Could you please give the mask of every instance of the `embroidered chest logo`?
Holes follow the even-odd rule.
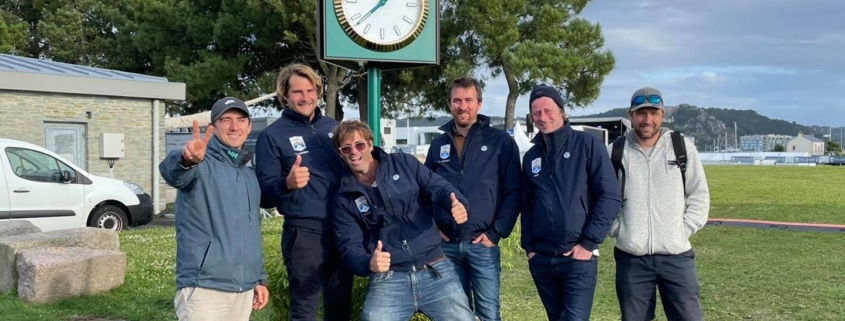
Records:
[[[331,132],[329,132],[328,135],[329,138],[333,138],[333,133]]]
[[[481,147],[481,151],[487,151],[488,147],[485,145]]]
[[[294,150],[295,151],[300,152],[305,150],[306,149],[306,145],[302,136],[293,136],[289,138],[291,145]]]
[[[449,144],[445,144],[447,145],[442,145],[440,148],[440,158],[443,159],[448,159],[450,155],[451,145]]]
[[[394,174],[392,177],[393,180],[395,181],[399,179],[399,175],[398,174]]]
[[[571,154],[569,152],[565,152],[563,156],[564,156],[565,159],[568,159],[569,158]]]
[[[532,173],[537,174],[541,171],[541,158],[538,157],[531,161],[531,169]]]
[[[364,213],[368,212],[370,210],[370,206],[364,196],[361,196],[356,199],[355,200],[356,205],[359,211],[359,212]]]

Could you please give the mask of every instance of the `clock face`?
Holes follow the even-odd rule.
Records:
[[[414,40],[424,28],[427,15],[427,0],[335,0],[335,8],[342,26],[346,32],[360,43],[376,49],[388,50],[400,48]]]

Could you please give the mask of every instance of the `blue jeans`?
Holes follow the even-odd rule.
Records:
[[[501,321],[499,296],[500,292],[500,284],[501,262],[499,246],[488,247],[480,243],[474,244],[468,241],[461,242],[443,242],[442,247],[445,254],[455,265],[455,269],[469,300],[469,306],[473,308],[477,316],[483,321]]]
[[[375,273],[370,276],[363,309],[362,321],[405,321],[410,319],[415,312],[420,311],[434,321],[473,321],[474,317],[467,304],[467,299],[462,289],[453,265],[447,258],[431,265],[430,269],[413,272],[403,272],[389,271],[385,273]]]
[[[590,317],[597,279],[598,258],[594,255],[590,260],[584,261],[576,260],[572,257],[558,256],[553,257],[536,253],[534,257],[529,260],[529,269],[550,321],[588,321]]]

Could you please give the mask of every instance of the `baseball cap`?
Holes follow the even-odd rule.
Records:
[[[549,97],[557,104],[559,108],[563,109],[564,103],[562,98],[556,88],[549,86],[545,84],[539,84],[534,87],[531,92],[529,98],[529,108],[530,110],[531,103],[535,100],[542,97]]]
[[[631,98],[629,110],[633,111],[637,110],[641,108],[649,107],[661,109],[664,107],[662,95],[660,91],[654,88],[649,87],[641,88],[634,92]]]
[[[235,109],[239,110],[243,112],[248,116],[250,115],[249,111],[245,103],[241,99],[233,97],[226,97],[217,101],[213,106],[211,112],[211,121],[212,123],[219,119],[226,112],[231,109]]]

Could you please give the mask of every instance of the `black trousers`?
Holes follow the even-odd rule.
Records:
[[[284,226],[282,236],[282,254],[288,277],[290,298],[290,321],[306,320],[312,321],[316,319],[322,291],[323,299],[324,321],[348,321],[351,317],[351,296],[353,281],[353,273],[343,268],[339,253],[335,246],[331,231],[321,232],[299,227]]]
[[[670,321],[703,321],[698,278],[694,263],[695,254],[692,250],[676,255],[657,255],[635,256],[615,248],[614,253],[616,264],[616,288],[623,321],[647,321],[655,319],[656,291],[658,288],[666,317]]]

